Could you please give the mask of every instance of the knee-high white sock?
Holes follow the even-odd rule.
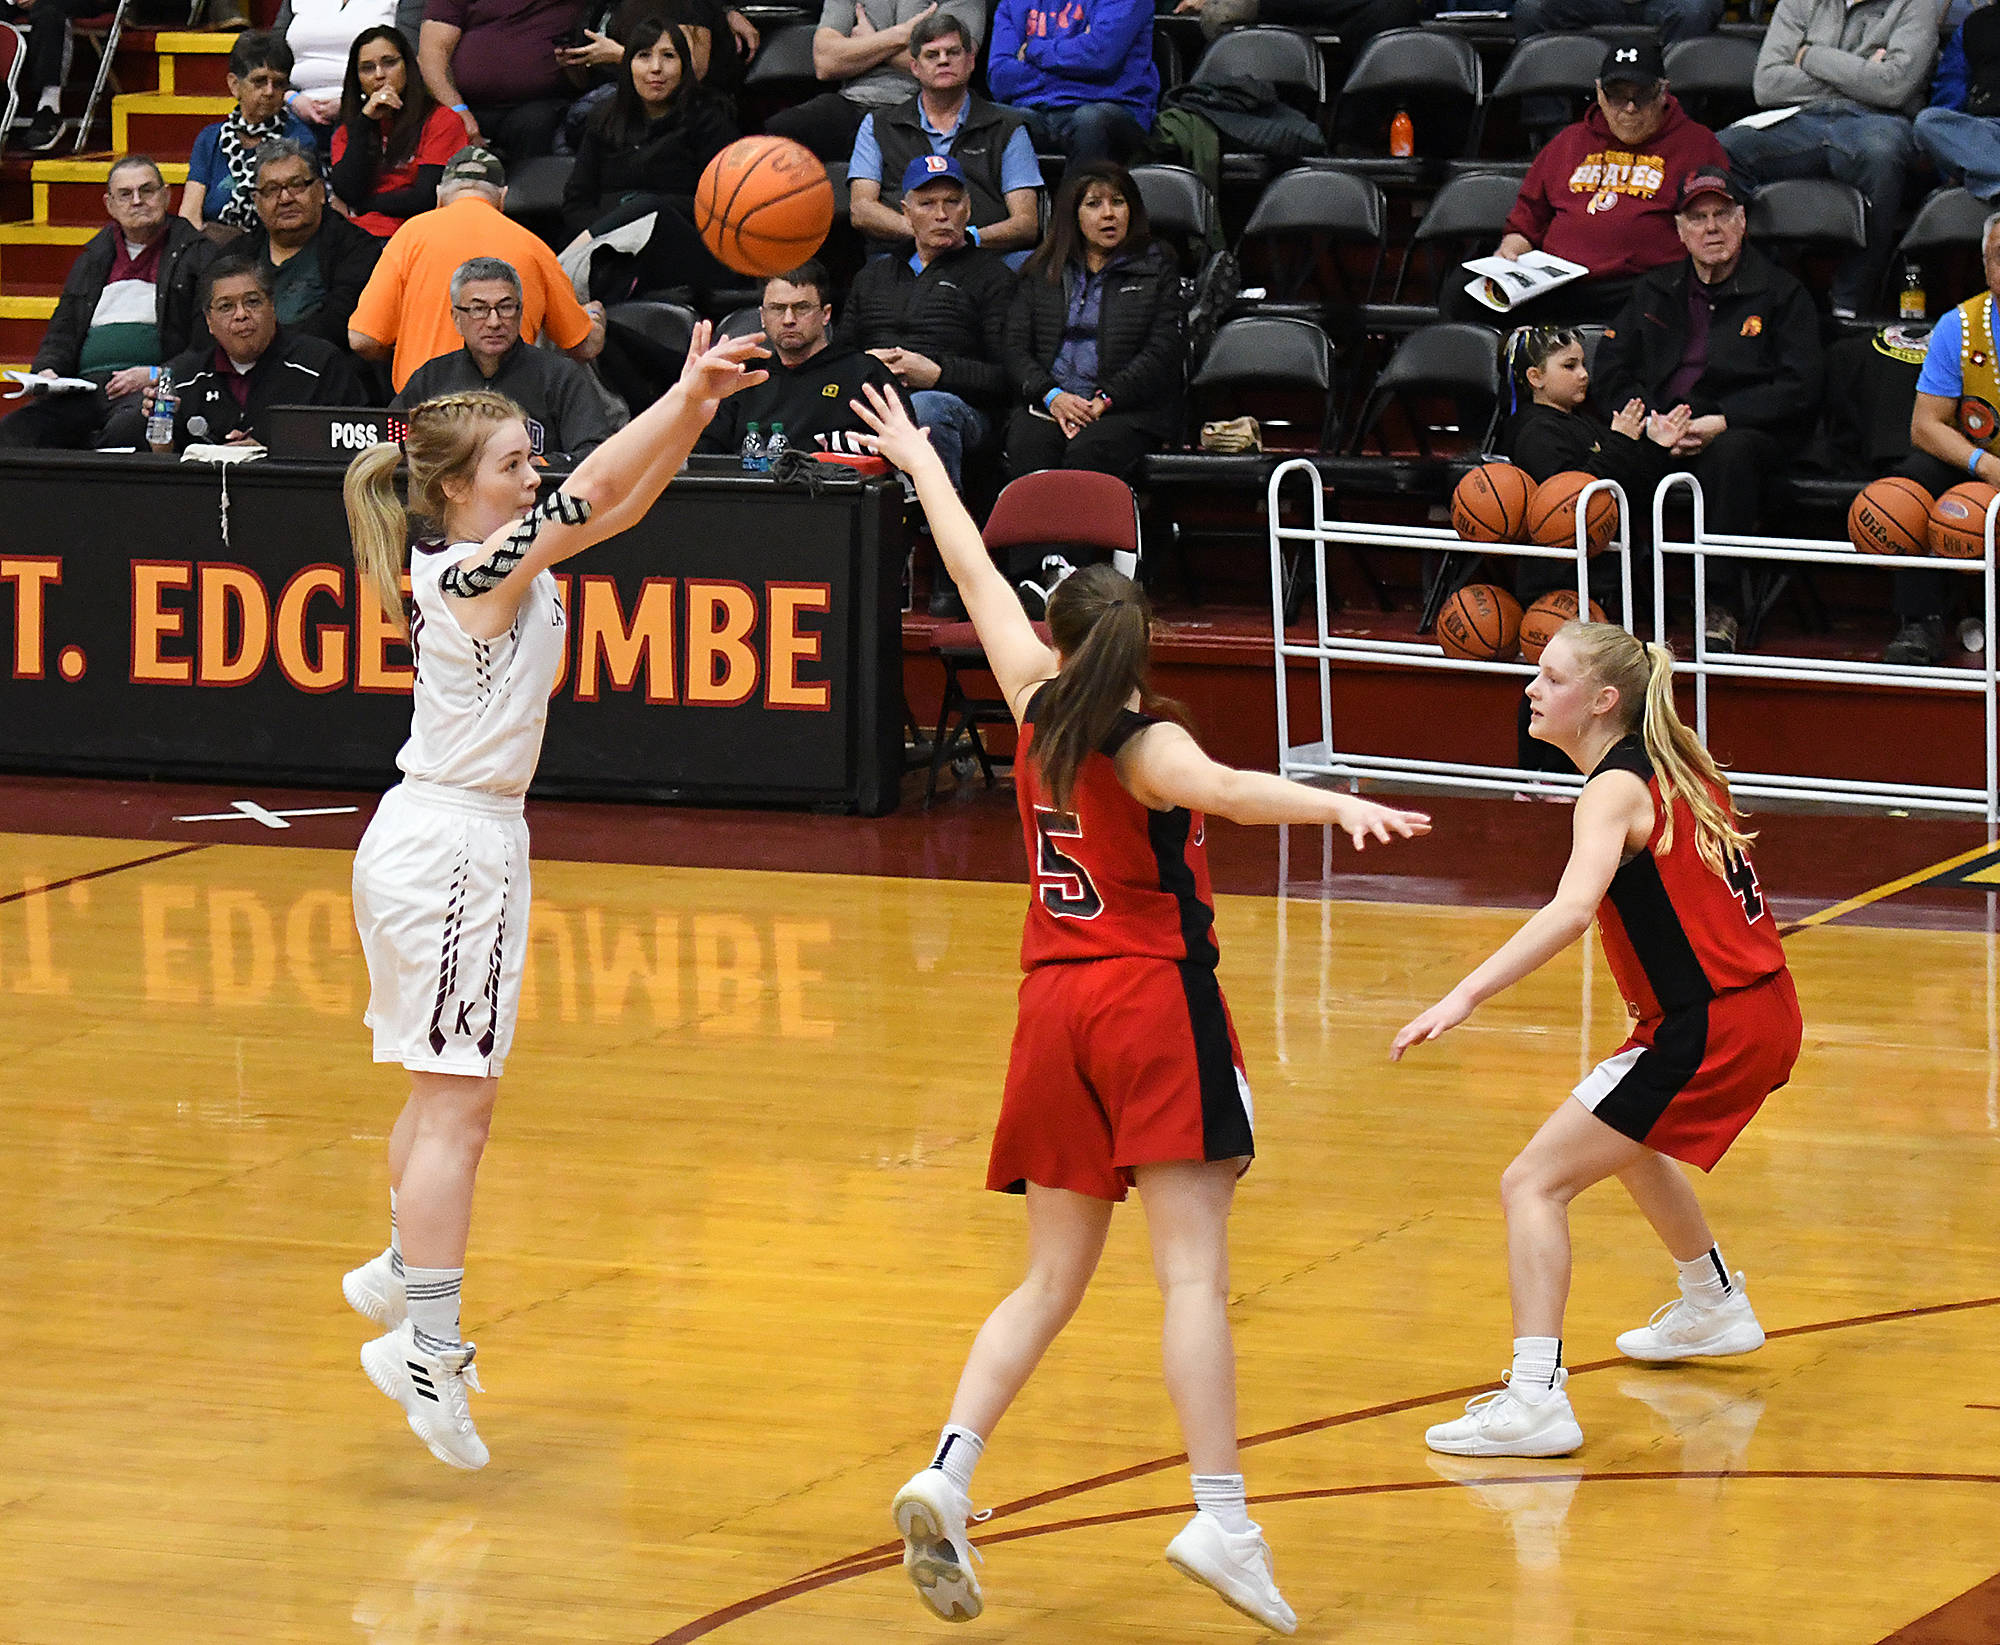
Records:
[[[391,1224],[388,1250],[392,1274],[399,1279],[403,1278],[405,1273],[401,1250],[397,1216],[397,1191],[392,1187],[389,1192]]]
[[[1735,1284],[1717,1245],[1712,1245],[1708,1252],[1690,1262],[1676,1262],[1681,1292],[1689,1302],[1700,1308],[1715,1308],[1726,1302],[1735,1290]]]
[[[1533,1403],[1540,1403],[1555,1386],[1561,1363],[1561,1338],[1525,1336],[1514,1338],[1514,1359],[1509,1385],[1511,1391]]]
[[[963,1427],[947,1424],[941,1431],[938,1448],[930,1466],[943,1472],[962,1496],[969,1498],[972,1477],[977,1464],[983,1454],[984,1442],[977,1434]]]
[[[1241,1474],[1209,1475],[1194,1473],[1191,1477],[1193,1496],[1198,1509],[1211,1515],[1220,1521],[1225,1531],[1237,1535],[1246,1534],[1254,1528],[1247,1512],[1245,1480]]]
[[[410,1266],[405,1267],[409,1317],[414,1328],[417,1345],[429,1353],[439,1353],[461,1346],[459,1319],[463,1268],[439,1269]]]

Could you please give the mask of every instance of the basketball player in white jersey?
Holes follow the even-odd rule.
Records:
[[[347,1302],[389,1330],[361,1350],[362,1367],[438,1459],[471,1470],[489,1459],[469,1413],[474,1347],[459,1336],[459,1302],[475,1178],[513,1030],[528,936],[529,860],[522,801],[537,766],[550,694],[564,659],[564,613],[550,566],[638,523],[673,477],[725,396],[766,379],[746,362],[766,356],[761,334],[714,344],[703,321],[678,384],[588,457],[556,492],[541,500],[522,411],[506,397],[482,390],[420,403],[408,416],[409,516],[397,498],[393,475],[404,450],[378,443],[350,464],[344,490],[359,576],[398,627],[406,626],[400,583],[412,514],[433,533],[411,551],[408,632],[416,663],[411,734],[397,758],[404,779],[383,798],[355,857],[352,894],[371,983],[367,1014],[376,1061],[404,1064],[412,1092],[390,1135],[390,1248],[344,1277]]]

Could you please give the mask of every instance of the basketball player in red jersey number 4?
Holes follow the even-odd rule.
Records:
[[[1583,1436],[1565,1392],[1560,1339],[1571,1270],[1567,1204],[1590,1185],[1617,1175],[1678,1264],[1680,1297],[1616,1340],[1625,1355],[1651,1363],[1751,1352],[1766,1340],[1737,1273],[1728,1270],[1679,1160],[1711,1170],[1771,1092],[1786,1083],[1802,1043],[1801,1014],[1774,920],[1749,858],[1749,844],[1719,770],[1674,710],[1671,653],[1610,624],[1570,622],[1550,642],[1528,689],[1531,734],[1566,753],[1587,778],[1574,815],[1572,853],[1554,899],[1449,994],[1402,1029],[1391,1046],[1392,1059],[1462,1023],[1478,1005],[1544,964],[1583,934],[1595,912],[1610,967],[1636,1023],[1626,1044],[1588,1075],[1505,1171],[1502,1182],[1515,1336],[1513,1365],[1501,1390],[1473,1399],[1464,1417],[1428,1429],[1427,1445],[1442,1454],[1552,1457],[1577,1450]]]
[[[528,936],[530,868],[522,799],[538,764],[548,701],[564,656],[564,612],[550,567],[634,525],[655,502],[726,395],[766,379],[747,364],[763,354],[761,333],[713,346],[701,322],[678,384],[585,459],[559,489],[541,500],[522,410],[502,395],[481,390],[424,401],[408,414],[409,512],[397,498],[393,476],[405,452],[394,444],[373,445],[350,464],[344,491],[364,599],[374,598],[411,641],[416,667],[411,732],[397,758],[404,778],[385,795],[355,855],[352,895],[371,985],[367,1016],[377,1062],[400,1062],[410,1073],[410,1095],[390,1135],[391,1246],[343,1279],[349,1305],[388,1329],[360,1351],[369,1380],[403,1407],[410,1427],[441,1462],[475,1470],[489,1459],[469,1413],[474,1347],[460,1338],[459,1307],[474,1184],[516,1015]],[[412,512],[433,529],[410,558],[411,618],[400,590]]]
[[[1138,1186],[1165,1306],[1163,1349],[1167,1387],[1186,1442],[1198,1511],[1167,1548],[1168,1562],[1275,1631],[1292,1633],[1296,1619],[1277,1588],[1269,1550],[1248,1514],[1237,1452],[1234,1360],[1227,1315],[1227,1219],[1236,1183],[1253,1155],[1251,1096],[1217,977],[1203,815],[1250,823],[1337,824],[1361,844],[1428,832],[1427,817],[1212,762],[1146,692],[1150,616],[1138,587],[1106,566],[1089,567],[1061,582],[1048,601],[1052,648],[1037,635],[962,506],[938,456],[896,401],[868,387],[854,408],[875,432],[870,444],[910,476],[1021,732],[1015,778],[1031,877],[1019,1015],[986,1185],[1026,1196],[1029,1252],[1026,1279],[989,1316],[972,1349],[934,1458],[893,1499],[908,1573],[925,1603],[946,1621],[977,1617],[983,1604],[965,1533],[973,1469],[997,1423],[1080,1302],[1100,1257],[1114,1205]]]

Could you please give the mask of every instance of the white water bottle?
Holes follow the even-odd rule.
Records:
[[[780,422],[773,422],[765,448],[765,461],[762,466],[767,470],[788,448],[789,443],[784,432],[784,425]]]

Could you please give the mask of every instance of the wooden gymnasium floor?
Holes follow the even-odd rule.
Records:
[[[972,1330],[1016,1272],[1019,1206],[978,1188],[1011,1018],[1020,893],[1008,799],[980,796],[881,823],[541,806],[530,991],[481,1186],[466,1311],[489,1392],[475,1407],[495,1461],[479,1476],[435,1464],[355,1366],[368,1327],[341,1304],[339,1274],[382,1242],[383,1133],[401,1097],[397,1072],[368,1062],[346,883],[367,797],[253,795],[267,807],[362,806],[292,826],[174,820],[228,809],[228,791],[0,782],[0,1155],[7,1353],[0,1381],[0,1641],[606,1642],[872,1642],[945,1636],[910,1593],[886,1543],[888,1494],[925,1458]],[[1587,1447],[1574,1460],[1480,1463],[1431,1458],[1420,1431],[1495,1379],[1508,1354],[1496,1175],[1624,1017],[1598,961],[1569,956],[1411,1063],[1383,1060],[1391,1031],[1503,936],[1562,856],[1565,810],[1461,800],[1384,880],[1323,872],[1317,836],[1292,839],[1281,898],[1273,837],[1217,828],[1224,972],[1256,1087],[1262,1157],[1241,1191],[1233,1285],[1250,1487],[1306,1638],[1350,1645],[1682,1641],[1932,1645],[2000,1639],[2000,1225],[1994,1214],[2000,1111],[1991,894],[1951,888],[1894,895],[1790,938],[1809,1033],[1799,1072],[1706,1187],[1707,1205],[1775,1340],[1750,1359],[1656,1372],[1618,1361],[1610,1340],[1672,1294],[1672,1271],[1614,1188],[1581,1201],[1568,1353]],[[1163,1564],[1188,1491],[1156,1365],[1157,1312],[1136,1206],[1118,1221],[1097,1289],[993,1444],[979,1477],[988,1615],[962,1637],[1024,1642],[1252,1640],[1259,1632]],[[1974,825],[1769,818],[1764,874],[1790,920],[1981,845]]]

